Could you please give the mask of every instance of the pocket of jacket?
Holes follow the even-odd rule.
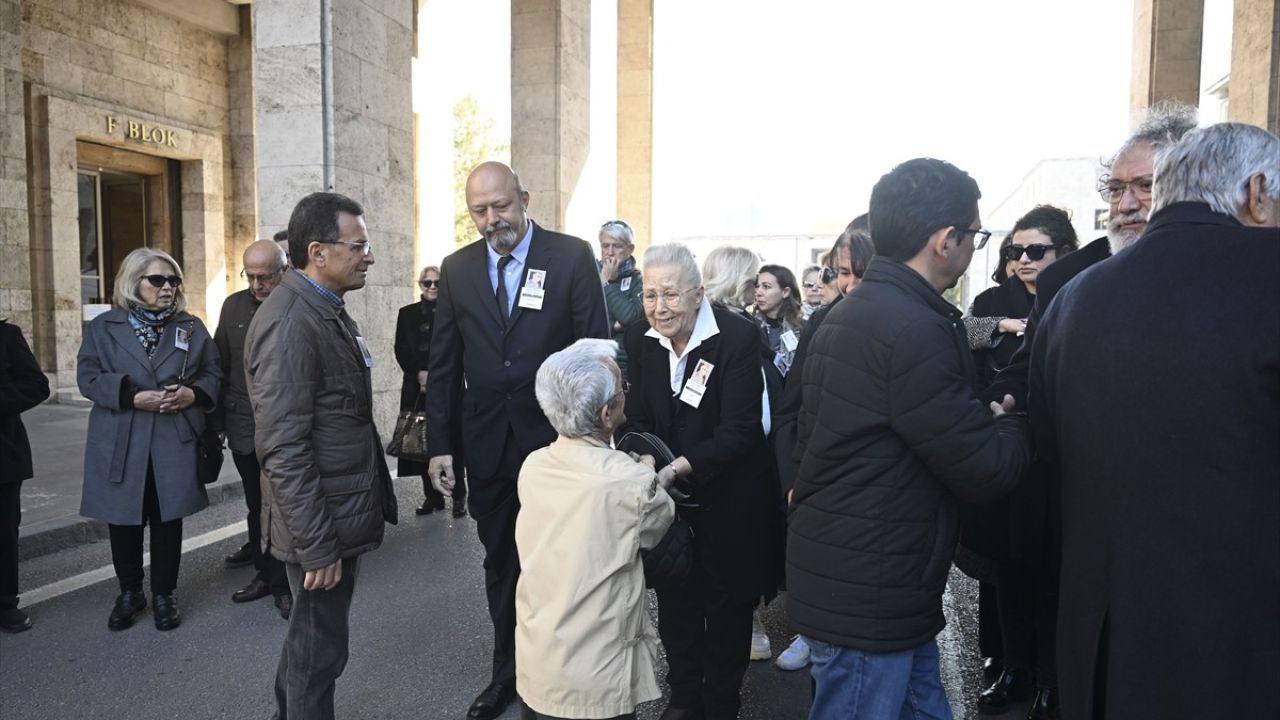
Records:
[[[357,473],[357,474],[337,476],[321,476],[319,482],[321,493],[328,498],[334,498],[369,490],[372,485],[372,475],[368,473]]]

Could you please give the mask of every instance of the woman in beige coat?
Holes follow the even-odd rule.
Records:
[[[647,616],[641,550],[655,546],[674,519],[674,504],[656,478],[651,462],[639,463],[608,445],[614,429],[624,422],[625,386],[615,361],[616,347],[613,341],[585,339],[549,357],[537,372],[536,398],[559,436],[553,444],[531,454],[521,469],[518,486],[521,511],[516,526],[516,541],[522,572],[516,590],[517,691],[524,701],[523,720],[558,720],[562,718],[634,718],[636,704],[661,698],[655,676],[656,635]]]

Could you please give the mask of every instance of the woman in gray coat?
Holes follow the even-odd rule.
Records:
[[[108,522],[113,562],[121,590],[107,623],[110,630],[129,628],[147,603],[143,590],[143,526],[151,526],[152,600],[155,625],[160,631],[176,628],[182,620],[174,597],[181,553],[182,518],[208,506],[207,495],[196,474],[197,441],[217,398],[220,375],[217,350],[201,320],[185,312],[181,270],[171,256],[153,248],[139,248],[125,258],[116,277],[112,310],[94,319],[85,330],[77,362],[79,391],[93,402],[88,431],[81,515]]]

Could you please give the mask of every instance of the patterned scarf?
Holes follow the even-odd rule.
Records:
[[[152,358],[157,350],[164,327],[173,317],[176,313],[177,309],[176,303],[172,303],[163,310],[155,311],[147,309],[131,302],[128,320],[148,357]]]

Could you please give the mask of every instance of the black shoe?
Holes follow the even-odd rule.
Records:
[[[274,603],[282,618],[286,620],[290,618],[293,602],[293,597],[289,594],[275,595]]]
[[[982,677],[983,685],[988,687],[994,683],[1003,671],[1003,663],[1001,659],[993,657],[987,657],[983,659],[982,670]]]
[[[504,683],[491,683],[476,699],[469,708],[467,716],[468,720],[492,720],[502,714],[508,705],[516,696],[514,680]]]
[[[703,713],[701,708],[681,708],[672,706],[668,706],[661,716],[659,720],[702,720]]]
[[[1039,688],[1027,716],[1027,720],[1061,720],[1057,688]]]
[[[467,516],[466,504],[465,500],[453,499],[452,516],[454,518],[462,518]]]
[[[431,500],[426,500],[421,507],[415,508],[415,515],[422,516],[432,514],[435,510],[430,501]]]
[[[430,503],[433,509],[441,511],[445,509],[446,505],[445,499],[443,495],[438,495],[430,499]]]
[[[234,592],[231,599],[236,603],[243,603],[258,600],[271,594],[271,590],[268,584],[259,577],[255,577],[250,583],[243,588]]]
[[[112,631],[118,631],[126,629],[133,625],[137,615],[146,608],[146,596],[140,591],[124,591],[117,598],[108,621],[108,628]]]
[[[232,554],[224,558],[224,562],[229,567],[234,568],[245,567],[253,563],[252,545],[246,542],[242,547]]]
[[[1034,689],[1031,673],[1026,670],[1006,669],[992,685],[981,693],[978,699],[978,709],[981,714],[1002,714],[1008,711],[1013,703],[1024,700],[1030,697]]]
[[[181,614],[173,595],[153,594],[152,602],[154,622],[157,630],[166,631],[177,628],[181,623]]]
[[[0,609],[0,630],[9,633],[17,633],[29,630],[32,626],[32,622],[26,613],[15,606]]]

